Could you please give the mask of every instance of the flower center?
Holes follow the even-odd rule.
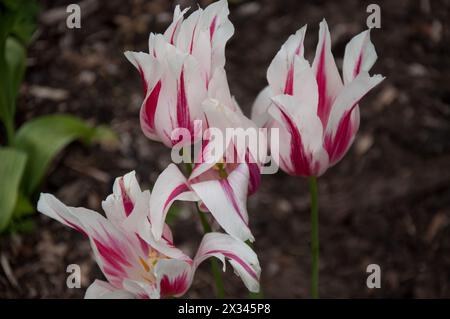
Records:
[[[219,175],[220,178],[224,179],[228,177],[228,174],[226,170],[226,165],[227,165],[223,160],[221,161],[220,161],[213,166],[213,169],[217,171]]]
[[[168,257],[164,255],[159,253],[158,251],[151,249],[148,255],[145,259],[141,257],[139,257],[139,262],[143,268],[145,272],[143,275],[144,280],[145,280],[150,283],[154,283],[156,279],[154,275],[153,270],[159,260],[163,259],[167,259]]]

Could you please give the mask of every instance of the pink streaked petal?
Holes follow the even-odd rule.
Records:
[[[38,204],[38,210],[43,213],[67,225],[67,220],[70,224],[75,225],[88,235],[97,263],[110,283],[117,288],[121,288],[121,282],[130,272],[135,267],[133,262],[137,261],[135,251],[128,237],[117,228],[109,221],[98,213],[82,208],[69,207],[63,204],[52,195],[48,194],[41,194]]]
[[[153,236],[158,240],[162,236],[165,219],[170,207],[175,200],[197,201],[196,197],[189,188],[186,179],[176,165],[170,164],[159,176],[154,185],[150,201],[150,219],[152,227]]]
[[[318,116],[310,106],[302,103],[296,98],[288,95],[280,95],[273,99],[275,105],[270,108],[269,112],[274,119],[280,124],[280,145],[279,145],[281,168],[289,174],[303,176],[318,176],[324,172],[328,164],[328,159],[325,151],[323,148],[323,131],[321,122]]]
[[[173,16],[173,20],[171,24],[166,30],[164,34],[165,39],[171,44],[175,44],[177,33],[178,35],[179,28],[183,21],[184,14],[190,9],[186,8],[182,11],[181,12],[180,7],[178,4],[175,8]]]
[[[344,82],[346,85],[352,81],[362,71],[369,71],[376,61],[377,59],[377,54],[374,46],[370,39],[370,30],[366,30],[352,38],[350,42],[346,45],[344,57],[343,68],[343,74]]]
[[[178,297],[183,295],[187,291],[191,284],[192,278],[192,265],[181,260],[173,259],[163,259],[158,261],[155,267],[155,274],[161,298],[168,297]]]
[[[325,147],[329,155],[331,165],[337,163],[345,154],[353,141],[357,128],[358,121],[354,117],[353,113],[357,112],[357,104],[367,93],[385,78],[380,75],[370,76],[366,71],[362,71],[354,80],[348,84],[337,98],[333,106],[329,124],[326,129],[325,140]]]
[[[259,280],[261,270],[258,259],[254,251],[245,243],[226,234],[216,233],[209,233],[204,236],[194,260],[194,267],[197,268],[199,264],[208,258],[215,257],[222,261],[224,269],[225,271],[225,259],[227,258],[237,274],[241,278],[248,289],[253,292],[259,291]]]
[[[288,94],[292,95],[294,90],[294,57],[303,57],[303,42],[306,29],[306,25],[288,38],[276,55],[272,61],[267,71],[267,79],[272,91],[273,91],[274,95],[284,94]]]
[[[135,202],[141,197],[143,193],[141,190],[133,170],[123,176],[116,178],[113,187],[113,194],[109,195],[106,200],[102,202],[102,207],[105,212],[107,217],[116,227],[120,228],[127,217],[130,215],[134,208]]]
[[[226,179],[222,179],[201,181],[195,183],[191,183],[191,187],[211,213],[222,228],[228,233],[244,241],[249,240],[254,242],[254,238],[248,226],[248,215],[246,207],[249,179],[249,172],[246,163],[238,165],[228,176]]]
[[[329,115],[331,111],[331,107],[338,94],[340,93],[343,87],[342,81],[340,76],[333,56],[331,50],[331,41],[327,23],[324,19],[320,24],[319,39],[313,64],[313,70],[315,71],[318,88],[318,106],[317,113],[322,122],[323,128],[327,126]]]

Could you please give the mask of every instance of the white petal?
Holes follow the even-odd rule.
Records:
[[[297,56],[303,57],[303,42],[306,30],[306,26],[304,26],[293,35],[291,35],[278,52],[272,61],[267,71],[267,80],[274,94],[277,95],[286,93],[285,91],[289,76],[290,76],[289,72],[293,66],[294,57]]]
[[[102,207],[105,212],[108,219],[118,227],[120,227],[129,214],[130,215],[134,207],[134,204],[142,194],[142,192],[135,176],[135,171],[132,171],[123,176],[116,178],[113,187],[113,194],[109,195],[106,200],[102,202]]]
[[[189,188],[186,179],[176,165],[170,164],[159,176],[154,185],[150,201],[150,219],[152,227],[152,231],[154,236],[157,240],[161,238],[166,216],[170,207],[175,200],[194,201],[198,200]]]
[[[259,280],[261,270],[257,256],[253,250],[245,243],[226,234],[216,233],[206,233],[200,245],[194,261],[194,266],[195,268],[206,259],[211,257],[215,257],[222,261],[224,269],[225,271],[225,259],[228,259],[236,274],[241,278],[248,289],[253,292],[259,292]]]
[[[347,84],[351,82],[361,71],[369,71],[376,61],[377,59],[377,54],[374,46],[370,39],[370,29],[365,31],[364,31],[352,38],[350,42],[346,45],[344,58],[343,65],[343,73],[344,83]]]
[[[185,261],[174,259],[162,259],[157,262],[154,270],[157,284],[157,288],[159,292],[161,297],[178,297],[183,295],[189,288],[191,284],[192,280],[193,273],[191,264]]]
[[[331,41],[327,23],[326,23],[325,18],[320,24],[319,35],[319,39],[313,64],[313,69],[316,75],[319,94],[318,114],[322,121],[323,127],[326,127],[333,102],[341,91],[343,87],[342,81],[331,50]]]
[[[269,114],[280,124],[280,142],[279,146],[280,156],[280,167],[288,173],[293,175],[308,176],[314,175],[317,176],[321,175],[327,167],[328,161],[327,155],[323,148],[323,128],[320,120],[313,108],[300,102],[296,97],[285,95],[281,95],[273,98],[274,104],[269,110]]]
[[[197,183],[191,183],[191,187],[211,213],[222,228],[231,235],[244,241],[249,240],[254,242],[254,238],[248,226],[248,215],[246,206],[249,178],[249,172],[246,164],[240,164],[232,171],[226,179],[201,181]]]
[[[384,77],[380,75],[375,75],[371,77],[366,71],[362,71],[353,81],[348,84],[337,98],[332,107],[332,111],[330,115],[329,123],[326,129],[326,134],[334,134],[338,126],[340,120],[345,112],[348,111],[358,103],[361,98],[382,81],[384,80]]]
[[[113,286],[107,282],[97,279],[87,288],[84,299],[133,299],[137,297],[130,292],[126,290],[122,289],[117,289]]]

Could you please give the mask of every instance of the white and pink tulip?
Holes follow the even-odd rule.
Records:
[[[157,196],[154,190],[152,196],[148,190],[142,192],[132,172],[116,179],[112,193],[102,204],[106,218],[98,213],[84,208],[67,207],[51,194],[41,194],[38,204],[38,211],[82,233],[89,238],[97,262],[107,281],[95,280],[87,290],[85,298],[160,298],[184,295],[191,285],[195,271],[200,263],[211,256],[221,260],[225,266],[226,258],[250,291],[259,291],[260,266],[256,255],[251,248],[244,243],[226,234],[218,233],[207,233],[201,242],[195,257],[192,259],[174,246],[172,234],[164,219],[158,224],[150,223],[149,215],[156,216],[151,211],[150,197]],[[153,236],[154,232],[162,234],[158,240]]]
[[[230,109],[240,112],[239,107],[230,94],[224,69],[225,61],[225,45],[234,32],[234,28],[228,18],[229,11],[227,1],[222,0],[209,5],[205,10],[199,9],[192,13],[188,18],[184,18],[187,9],[181,11],[178,5],[175,10],[173,21],[164,34],[150,34],[149,41],[149,53],[125,51],[125,56],[137,69],[141,75],[144,91],[144,100],[141,107],[140,116],[141,127],[145,135],[152,140],[163,142],[166,146],[171,147],[179,142],[176,133],[177,129],[187,129],[191,133],[192,141],[199,137],[201,130],[199,126],[195,126],[196,120],[204,121],[204,114],[201,106],[203,101],[209,97],[222,100]],[[201,127],[207,127],[205,121]]]
[[[363,32],[353,38],[346,46],[343,64],[343,82],[331,51],[331,40],[327,24],[324,19],[320,24],[319,39],[312,67],[305,58],[303,42],[306,30],[306,26],[291,35],[273,59],[267,71],[268,86],[259,94],[253,106],[252,117],[260,126],[280,128],[280,155],[279,165],[287,174],[302,176],[319,176],[342,159],[352,144],[358,129],[360,120],[358,102],[374,87],[384,79],[381,75],[370,76],[368,72],[378,58],[370,38],[369,30]]]

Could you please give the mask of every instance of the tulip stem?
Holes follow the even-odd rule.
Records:
[[[217,259],[215,258],[211,258],[210,261],[211,265],[211,269],[215,280],[217,297],[221,299],[225,298],[225,294],[222,276],[221,269]],[[198,214],[200,218],[204,233],[208,233],[212,231],[211,227],[206,218],[205,214],[197,207]]]
[[[309,189],[311,197],[311,254],[312,258],[311,269],[311,296],[314,300],[319,298],[319,224],[318,201],[317,179],[314,175],[309,178]]]

